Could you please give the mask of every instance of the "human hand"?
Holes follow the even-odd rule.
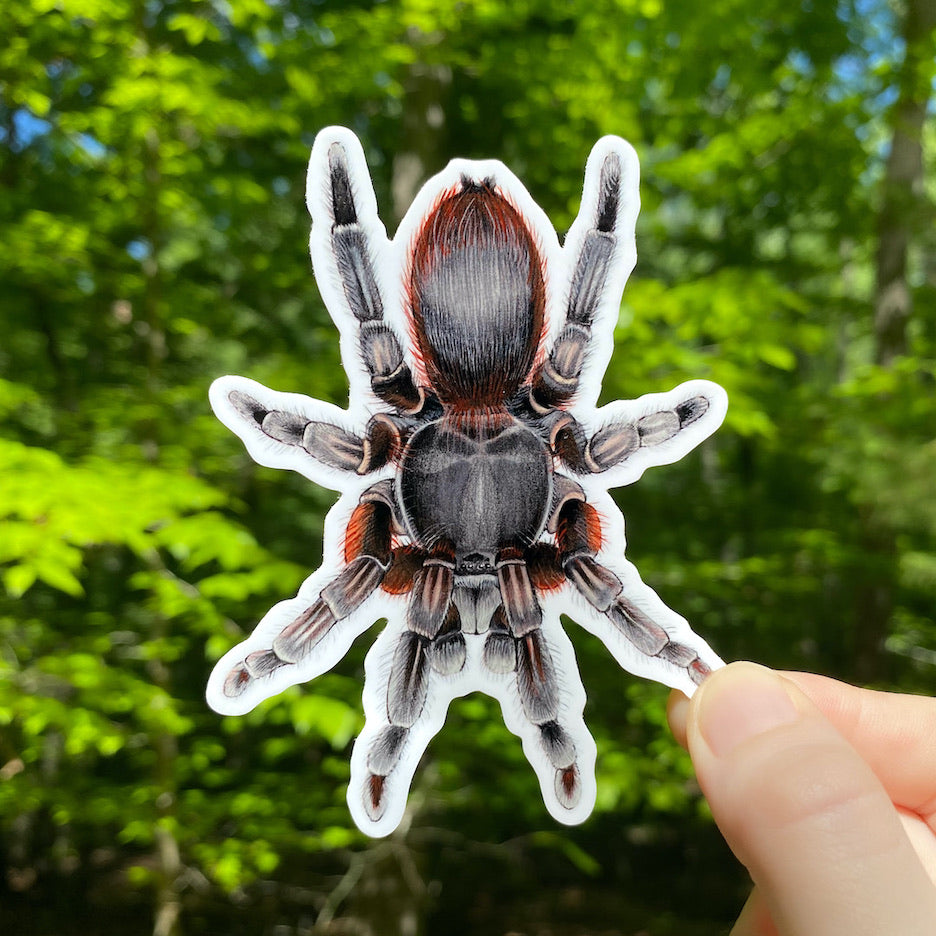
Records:
[[[732,931],[732,936],[925,936],[936,934],[936,699],[862,690],[818,675],[791,673],[780,675],[755,664],[734,663],[708,676],[691,701],[677,691],[670,697],[669,718],[674,735],[692,756],[698,780],[723,835],[754,881],[755,889]]]

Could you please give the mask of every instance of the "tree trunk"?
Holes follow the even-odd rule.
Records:
[[[923,127],[930,96],[934,57],[936,53],[933,32],[936,27],[936,0],[907,0],[902,32],[906,51],[898,77],[898,97],[893,110],[891,146],[887,162],[877,229],[878,243],[876,262],[875,319],[875,347],[877,363],[887,366],[907,351],[907,327],[913,309],[907,277],[908,248],[913,235],[920,230],[926,214],[923,204]]]
[[[897,74],[898,96],[892,111],[890,150],[886,164],[877,229],[874,325],[876,363],[887,368],[908,351],[907,333],[912,311],[912,298],[908,277],[908,251],[913,238],[922,228],[927,213],[923,197],[923,126],[930,97],[935,48],[933,32],[936,27],[936,0],[906,0],[902,31],[906,54]],[[897,573],[897,546],[895,530],[875,516],[874,509],[866,511],[861,542],[863,557],[860,584],[856,594],[855,675],[865,683],[883,676],[883,647],[894,608]]]
[[[401,118],[402,138],[394,155],[392,185],[393,211],[398,222],[404,215],[421,185],[428,176],[442,170],[445,159],[445,124],[446,102],[452,78],[451,70],[446,66],[417,62],[408,68],[404,83],[404,110]],[[431,43],[431,39],[413,28],[408,35],[408,41],[419,49]]]

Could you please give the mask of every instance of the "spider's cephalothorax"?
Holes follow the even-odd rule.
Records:
[[[552,813],[566,823],[583,819],[594,805],[594,744],[583,723],[584,692],[558,614],[566,611],[603,639],[624,667],[691,692],[719,660],[679,617],[663,605],[625,560],[623,522],[606,488],[632,482],[650,465],[676,460],[715,429],[725,414],[725,394],[715,384],[692,380],[670,392],[595,408],[623,283],[634,262],[637,162],[629,145],[612,136],[599,141],[589,158],[581,212],[562,249],[544,215],[502,163],[456,161],[424,187],[392,242],[382,232],[359,141],[347,131],[331,127],[317,138],[308,172],[313,262],[326,303],[342,332],[342,351],[351,382],[351,407],[347,413],[301,396],[276,393],[244,378],[224,377],[212,385],[212,406],[262,464],[292,468],[345,493],[326,521],[326,562],[291,599],[272,609],[250,638],[219,661],[209,684],[209,702],[221,712],[240,713],[288,685],[311,678],[334,665],[359,633],[381,615],[389,622],[366,660],[366,726],[354,749],[349,804],[361,828],[382,835],[397,826],[417,762],[453,698],[479,688],[499,698],[509,727],[522,737]]]

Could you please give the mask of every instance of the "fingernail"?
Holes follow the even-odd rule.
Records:
[[[697,717],[700,732],[711,750],[717,757],[723,757],[742,743],[753,737],[797,720],[799,714],[780,677],[767,669],[751,663],[727,668],[709,679],[701,691]]]

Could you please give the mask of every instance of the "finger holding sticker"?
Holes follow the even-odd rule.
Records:
[[[399,824],[417,764],[454,698],[479,689],[499,699],[507,726],[521,738],[550,811],[561,823],[581,822],[593,809],[595,746],[582,717],[586,695],[559,615],[566,613],[602,640],[625,669],[691,693],[720,660],[681,617],[665,606],[624,557],[624,522],[607,489],[635,482],[646,468],[678,460],[719,427],[728,403],[721,387],[696,379],[667,392],[596,407],[625,281],[636,261],[634,230],[639,203],[637,156],[625,141],[609,136],[597,142],[587,162],[581,210],[562,247],[548,219],[515,176],[500,162],[455,160],[422,188],[392,241],[385,235],[360,143],[348,130],[329,127],[316,137],[307,181],[313,266],[324,300],[338,328],[351,393],[347,411],[299,395],[274,392],[243,377],[223,377],[211,387],[212,407],[261,465],[292,469],[342,494],[325,523],[325,561],[292,598],[272,608],[250,637],[219,660],[209,681],[207,699],[218,712],[236,714],[335,665],[359,634],[382,616],[389,622],[367,656],[364,701],[366,725],[354,748],[348,802],[357,825],[371,835],[386,835]]]

